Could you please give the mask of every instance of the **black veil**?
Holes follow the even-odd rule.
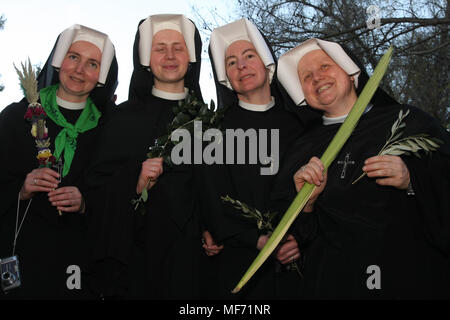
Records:
[[[139,100],[143,101],[147,100],[150,95],[151,97],[151,91],[154,84],[154,79],[153,74],[148,67],[143,66],[140,64],[139,53],[139,46],[140,38],[139,27],[146,19],[142,19],[139,23],[135,37],[135,41],[133,47],[133,65],[134,69],[131,77],[128,100]],[[198,30],[194,23],[195,29],[195,48],[196,62],[190,62],[188,68],[184,81],[187,88],[194,91],[197,98],[203,101],[199,83],[201,62],[202,44],[201,38]]]
[[[115,54],[110,66],[105,84],[94,88],[89,95],[98,109],[100,111],[105,114],[109,113],[109,109],[115,106],[113,102],[114,94],[118,84],[118,64]],[[38,91],[59,82],[59,73],[57,69],[51,65],[56,47],[60,36],[58,36],[54,46],[44,66],[37,77],[38,85]]]

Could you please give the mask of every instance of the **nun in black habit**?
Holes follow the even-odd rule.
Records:
[[[117,110],[103,131],[102,142],[88,175],[90,183],[92,200],[101,218],[99,224],[98,243],[94,251],[93,259],[96,272],[94,288],[100,294],[106,297],[160,299],[194,299],[199,297],[198,284],[198,260],[201,256],[201,234],[196,215],[192,167],[186,164],[164,167],[161,158],[145,159],[150,147],[154,145],[156,139],[167,134],[167,127],[175,116],[173,110],[191,89],[198,99],[202,99],[199,83],[202,44],[199,33],[194,23],[182,15],[163,14],[151,16],[139,23],[134,45],[134,69],[130,85],[129,100],[118,106]],[[148,200],[145,204],[145,214],[141,215],[131,204],[131,199],[136,199],[149,179],[151,180]]]
[[[80,25],[74,25],[60,34],[48,59],[38,77],[39,100],[45,113],[38,112],[45,117],[45,125],[41,137],[49,138],[49,145],[37,146],[38,128],[28,120],[31,111],[25,98],[6,107],[0,114],[0,163],[4,169],[0,177],[0,258],[10,257],[13,251],[19,258],[20,287],[8,290],[7,295],[0,291],[0,298],[25,299],[64,299],[89,297],[85,284],[85,273],[89,243],[87,237],[92,210],[85,202],[85,188],[84,173],[91,160],[91,155],[97,146],[98,129],[103,122],[108,110],[113,107],[112,99],[117,82],[118,68],[113,45],[106,34]],[[53,170],[45,166],[45,161],[53,161],[57,167]]]
[[[201,209],[203,222],[206,253],[210,255],[209,268],[216,274],[212,281],[208,279],[210,296],[219,299],[266,299],[297,298],[300,285],[300,274],[282,265],[299,259],[298,249],[295,240],[291,236],[280,251],[278,256],[270,259],[239,294],[232,296],[231,291],[241,278],[268,238],[266,232],[259,229],[256,220],[245,217],[243,212],[222,201],[221,197],[228,196],[262,212],[269,211],[269,195],[278,169],[279,163],[290,143],[303,132],[308,119],[312,119],[307,109],[303,117],[298,118],[285,107],[277,89],[274,76],[276,67],[275,57],[267,42],[253,23],[244,18],[213,30],[209,50],[216,84],[218,108],[226,108],[225,116],[221,124],[224,135],[224,145],[223,160],[211,165],[204,165],[198,176],[202,191],[201,198]],[[264,154],[264,146],[267,146],[267,162],[255,153]],[[244,147],[236,147],[235,142],[240,139],[245,140]],[[259,157],[258,161],[252,163],[252,156]],[[237,133],[236,137],[228,136],[228,132]],[[244,163],[239,163],[239,158],[244,159]],[[218,248],[218,244],[223,245],[223,249]],[[277,221],[272,221],[275,227]]]
[[[305,181],[315,183],[323,190],[313,203],[307,206],[297,219],[295,225],[297,236],[301,243],[304,260],[305,297],[318,299],[399,299],[450,298],[450,233],[448,192],[450,188],[450,141],[448,132],[433,118],[414,106],[399,104],[379,88],[366,109],[353,133],[328,169],[326,180],[322,174],[323,167],[317,157],[321,156],[341,125],[368,79],[367,75],[361,63],[338,44],[317,39],[310,39],[280,57],[278,78],[296,104],[301,104],[305,102],[324,113],[322,124],[310,130],[296,142],[283,163],[272,198],[281,211],[285,210]],[[421,158],[408,155],[376,157],[391,134],[391,129],[401,110],[410,114],[402,121],[406,124],[402,138],[422,133],[440,139],[442,144],[437,151],[426,154],[421,150]],[[339,91],[344,83],[349,83],[349,91]],[[339,99],[349,93],[354,97],[349,100]],[[360,180],[353,183],[363,172],[368,173]],[[334,96],[339,103],[328,103]]]

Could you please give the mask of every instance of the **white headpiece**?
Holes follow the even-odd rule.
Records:
[[[233,90],[233,89],[226,75],[225,60],[225,54],[228,47],[234,42],[240,40],[245,40],[251,42],[254,46],[258,54],[262,60],[266,68],[270,70],[269,78],[269,82],[271,82],[275,71],[275,63],[269,47],[261,34],[255,25],[251,22],[244,18],[217,28],[212,31],[210,39],[210,47],[218,80],[222,84]]]
[[[281,56],[278,63],[278,69],[277,73],[278,79],[282,85],[286,90],[296,105],[306,105],[305,98],[298,75],[298,64],[302,57],[312,50],[323,49],[348,75],[355,77],[355,86],[358,87],[358,77],[361,71],[360,69],[347,54],[339,44],[314,38],[307,40],[296,47],[290,50]]]
[[[51,64],[54,67],[59,69],[72,43],[79,41],[87,41],[98,47],[102,54],[98,84],[104,85],[106,81],[110,66],[115,54],[114,46],[107,35],[96,30],[77,24],[75,24],[62,32],[59,37]]]
[[[139,45],[139,56],[141,65],[149,67],[153,36],[159,31],[167,29],[178,31],[183,35],[189,54],[190,62],[196,62],[195,43],[195,25],[187,18],[183,15],[179,14],[160,14],[150,16],[140,24],[139,29],[140,38]]]

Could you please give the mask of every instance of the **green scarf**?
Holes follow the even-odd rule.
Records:
[[[96,127],[101,116],[101,113],[89,97],[87,98],[86,105],[74,126],[70,122],[69,124],[60,111],[56,101],[56,94],[59,84],[56,84],[40,90],[40,97],[41,103],[48,117],[58,125],[63,128],[56,137],[55,142],[55,148],[54,155],[56,159],[59,159],[64,151],[64,160],[63,177],[65,177],[69,172],[76,148],[78,134],[87,131]]]

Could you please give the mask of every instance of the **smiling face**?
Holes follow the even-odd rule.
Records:
[[[314,50],[304,55],[299,61],[297,71],[305,98],[308,104],[312,107],[324,111],[326,117],[336,117],[348,114],[356,101],[357,97],[354,85],[347,73],[338,65],[322,50]]]
[[[65,56],[60,68],[59,75],[60,85],[57,92],[57,96],[64,100],[72,102],[82,102],[86,100],[90,93],[95,87],[99,79],[100,67],[102,54],[99,48],[87,41],[77,41],[72,44]]]
[[[150,67],[155,79],[155,87],[158,89],[173,92],[184,92],[184,78],[188,68],[189,60],[189,56],[185,41],[181,33],[174,30],[166,29],[158,32],[153,36],[150,63]]]
[[[265,66],[252,43],[245,40],[239,40],[232,43],[226,50],[225,58],[226,74],[233,88],[237,93],[240,100],[251,103],[258,104],[269,103],[270,97],[269,70],[265,68]]]

